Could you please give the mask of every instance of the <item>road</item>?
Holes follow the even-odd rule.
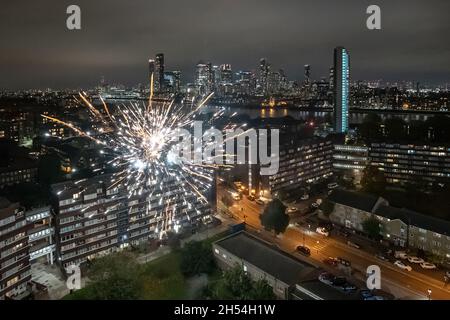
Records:
[[[281,249],[298,257],[309,261],[326,269],[330,269],[321,262],[328,257],[343,257],[351,262],[353,268],[357,272],[355,277],[364,280],[367,267],[370,265],[379,265],[381,272],[382,290],[388,292],[401,299],[428,299],[428,289],[432,289],[431,299],[436,300],[444,299],[446,300],[450,299],[450,286],[445,287],[444,282],[421,272],[414,270],[410,272],[399,269],[390,262],[381,261],[372,254],[350,247],[340,240],[333,237],[327,237],[320,235],[306,227],[289,225],[285,233],[280,236],[274,237],[271,233],[264,231],[260,223],[259,215],[262,212],[263,206],[249,200],[244,197],[241,201],[235,201],[234,205],[228,208],[235,218],[245,222],[246,224],[255,229],[259,236],[277,244]],[[298,254],[295,249],[298,245],[304,244],[311,249],[311,256],[306,258]]]

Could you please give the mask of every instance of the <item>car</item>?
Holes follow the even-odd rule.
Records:
[[[332,281],[332,285],[335,286],[342,286],[346,284],[347,282],[346,278],[341,276],[336,276],[338,277],[334,277],[334,279]]]
[[[311,204],[311,207],[317,209],[320,205],[318,203],[314,202]]]
[[[389,261],[389,259],[384,255],[380,253],[379,253],[375,255],[376,258],[383,261]]]
[[[385,300],[385,298],[381,296],[377,295],[373,295],[375,296],[368,297],[363,299],[366,300]]]
[[[264,201],[260,199],[256,199],[256,201],[254,201],[258,204],[263,205],[266,203]]]
[[[349,267],[351,266],[351,262],[341,257],[337,257],[337,261],[342,265]]]
[[[339,235],[347,238],[351,235],[351,232],[350,232],[346,230],[339,230],[338,233]]]
[[[308,200],[309,198],[309,194],[305,194],[303,195],[302,195],[300,199],[303,200]]]
[[[288,213],[293,213],[297,211],[298,209],[295,207],[289,207],[287,210]]]
[[[394,265],[403,270],[412,271],[412,267],[403,263],[402,261],[398,260],[394,262]]]
[[[309,248],[305,246],[297,246],[296,250],[303,255],[308,256],[310,256],[311,253]]]
[[[238,195],[240,194],[233,194],[232,197],[235,201],[238,201],[242,198]]]
[[[327,237],[329,236],[329,233],[326,228],[320,227],[319,226],[316,230],[317,233]]]
[[[407,259],[410,263],[421,264],[419,263],[424,263],[425,261],[421,258],[419,258],[415,256],[408,256]]]
[[[247,199],[251,201],[255,201],[255,197],[253,195],[249,195],[248,194]]]
[[[408,257],[409,256],[405,253],[407,252],[401,251],[395,251],[394,253],[394,257],[398,259],[407,259]]]
[[[335,278],[336,277],[332,274],[325,272],[320,274],[318,279],[323,283],[330,285],[332,285]]]
[[[365,289],[366,290],[361,290],[360,293],[361,297],[365,300],[368,298],[373,297],[373,295],[372,291]]]
[[[347,282],[342,285],[338,286],[338,288],[344,291],[349,292],[356,291],[357,289],[358,288],[354,285],[348,282]]]
[[[450,271],[446,271],[446,274],[445,274],[450,280]]]
[[[329,257],[325,259],[324,258],[323,263],[325,263],[326,264],[334,267],[337,266],[338,262],[337,258]]]
[[[335,182],[331,182],[333,183],[330,183],[326,186],[328,186],[328,189],[334,189],[338,187],[338,184]]]
[[[358,249],[362,248],[360,247],[362,246],[356,243],[351,241],[347,241],[347,245],[354,248]]]
[[[424,269],[435,269],[438,267],[435,264],[427,262],[424,262],[420,263],[420,266]]]

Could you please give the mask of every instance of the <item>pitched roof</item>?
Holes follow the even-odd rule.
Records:
[[[328,199],[336,203],[363,210],[367,212],[371,212],[375,205],[378,200],[378,197],[372,195],[356,192],[352,192],[340,189],[336,189],[329,195]]]
[[[389,219],[399,219],[405,223],[417,227],[444,235],[450,235],[450,221],[440,219],[403,208],[394,208],[396,207],[382,205],[375,210],[375,214],[385,217]]]

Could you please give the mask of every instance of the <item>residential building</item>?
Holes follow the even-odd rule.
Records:
[[[448,183],[450,180],[450,150],[449,146],[439,145],[409,144],[390,143],[381,142],[383,143],[372,143],[369,147],[369,156],[371,165],[376,167],[383,172],[388,182],[399,184],[423,182],[427,184],[440,183]]]
[[[337,189],[329,196],[329,200],[335,203],[333,212],[328,216],[332,222],[346,227],[362,233],[364,232],[363,224],[365,220],[374,217],[380,221],[380,235],[385,240],[397,246],[414,248],[423,250],[444,258],[450,259],[450,221],[440,219],[403,208],[396,208],[389,205],[388,201],[383,198],[361,193],[347,191]]]
[[[29,255],[29,248],[28,233],[31,227],[27,222],[24,208],[18,203],[11,203],[5,198],[0,198],[0,300],[5,299],[17,299],[27,291],[27,284],[31,279]]]
[[[130,195],[125,184],[114,185],[113,175],[108,174],[82,180],[65,182],[52,185],[52,189],[54,196],[53,205],[55,217],[56,244],[59,263],[63,268],[71,264],[79,264],[99,256],[113,252],[130,245],[135,245],[153,239],[159,238],[164,231],[170,230],[175,232],[198,222],[211,213],[211,208],[195,194],[185,191],[181,182],[167,178],[164,191],[157,185],[146,186],[139,194]]]

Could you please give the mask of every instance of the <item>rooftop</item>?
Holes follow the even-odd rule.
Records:
[[[328,199],[333,202],[355,208],[368,212],[371,212],[378,200],[378,197],[372,195],[356,192],[352,192],[340,189],[336,189],[329,195]]]
[[[273,247],[269,244],[252,236],[245,232],[240,232],[218,241],[215,244],[232,254],[246,261],[278,279],[289,285],[294,285],[316,273],[317,269],[313,266],[296,259]]]

